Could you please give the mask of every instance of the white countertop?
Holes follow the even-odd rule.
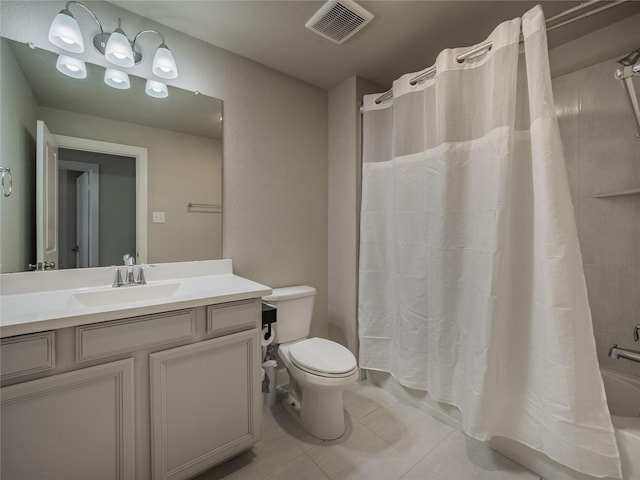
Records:
[[[114,288],[110,285],[115,272],[104,268],[10,274],[0,275],[2,291],[0,297],[0,337],[5,337],[94,323],[128,317],[260,297],[271,293],[271,288],[233,274],[231,260],[217,260],[212,261],[159,264],[145,271],[148,284]]]

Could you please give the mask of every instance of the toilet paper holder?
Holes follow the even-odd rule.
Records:
[[[265,302],[262,302],[262,328],[266,327],[267,331],[264,338],[265,340],[272,336],[272,324],[277,322],[277,308],[274,306]]]

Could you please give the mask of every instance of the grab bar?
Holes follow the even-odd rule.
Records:
[[[617,359],[622,358],[626,359],[640,363],[640,351],[631,350],[623,348],[618,347],[615,343],[611,348],[609,352],[609,357],[613,359]]]

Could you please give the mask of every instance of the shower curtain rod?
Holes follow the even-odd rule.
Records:
[[[577,15],[566,20],[556,23],[555,22],[567,16],[583,10],[595,4],[602,3],[602,0],[589,0],[575,7],[569,9],[551,17],[546,20],[547,32],[548,32],[609,9],[630,0],[616,0],[611,2],[607,2],[602,6]],[[466,59],[474,56],[480,53],[491,50],[492,42],[488,41],[464,53],[457,56],[456,59],[460,64]],[[432,66],[423,72],[410,79],[409,83],[414,86],[420,81],[433,77],[436,73],[436,67]],[[393,97],[393,90],[389,89],[377,98],[374,103],[379,104]]]

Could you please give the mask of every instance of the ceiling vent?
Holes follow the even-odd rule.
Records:
[[[373,15],[362,7],[350,0],[328,0],[320,9],[304,26],[309,29],[322,36],[336,43],[340,44],[344,42],[364,27],[369,22],[373,19]]]

